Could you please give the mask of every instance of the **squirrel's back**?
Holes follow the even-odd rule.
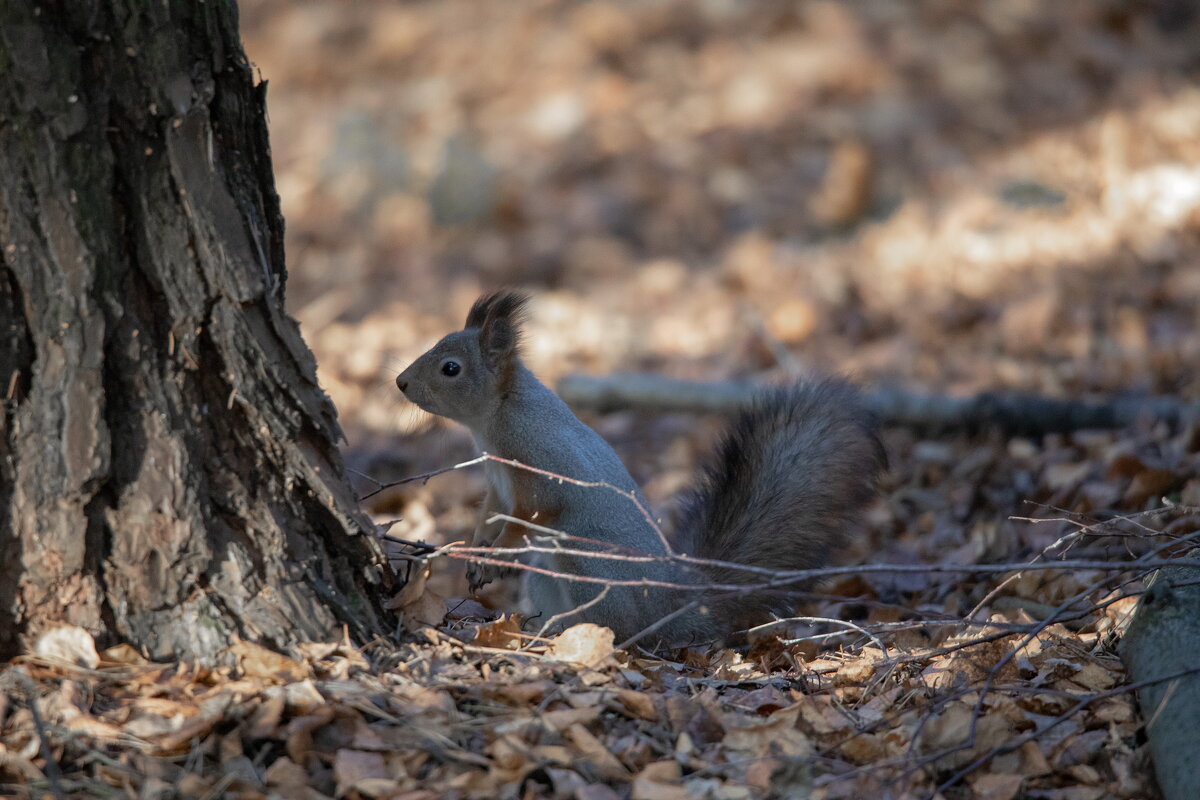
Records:
[[[683,550],[703,558],[777,570],[799,570],[823,566],[840,547],[876,491],[876,481],[887,463],[876,420],[863,406],[855,388],[838,379],[825,379],[764,390],[741,414],[726,434],[697,486],[685,500],[677,531]],[[785,593],[742,596],[715,604],[718,616],[735,617],[741,625],[762,621],[769,612],[787,609]],[[711,567],[706,570],[715,584],[761,583],[762,576],[732,567]]]

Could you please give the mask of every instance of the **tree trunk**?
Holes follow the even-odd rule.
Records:
[[[333,407],[316,383],[314,360],[284,309],[283,225],[272,175],[264,110],[265,84],[256,84],[239,42],[236,7],[231,0],[172,0],[115,4],[104,0],[4,0],[0,7],[0,437],[0,657],[10,656],[50,622],[63,621],[138,644],[151,654],[207,661],[235,635],[279,648],[338,633],[343,623],[364,637],[382,630],[377,595],[390,576],[348,485],[334,444],[341,435]]]
[[[1159,785],[1166,800],[1195,799],[1200,780],[1200,747],[1194,726],[1200,713],[1200,675],[1193,671],[1200,667],[1200,568],[1174,567],[1160,570],[1151,579],[1120,644],[1120,654],[1132,682],[1147,685],[1137,693],[1149,747]],[[1192,559],[1200,555],[1200,550],[1194,550],[1186,556]]]

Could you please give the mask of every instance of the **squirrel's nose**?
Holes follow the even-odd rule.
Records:
[[[399,375],[396,379],[396,384],[398,388],[403,394],[406,390],[408,383],[407,381],[403,379],[403,375]]]

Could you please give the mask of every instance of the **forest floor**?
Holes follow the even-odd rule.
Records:
[[[1064,0],[1056,3],[742,3],[719,0],[352,3],[243,0],[246,51],[268,81],[273,155],[288,230],[289,300],[347,433],[347,465],[382,482],[446,467],[474,454],[467,432],[408,407],[391,383],[398,371],[461,321],[479,292],[509,285],[533,291],[526,360],[550,386],[566,374],[644,371],[679,378],[777,380],[835,371],[870,384],[955,396],[1010,389],[1069,399],[1158,394],[1200,399],[1200,25],[1185,3]],[[800,619],[744,647],[614,651],[603,631],[580,627],[550,642],[525,633],[502,610],[506,586],[469,599],[461,560],[442,556],[397,599],[405,642],[332,642],[286,658],[243,642],[221,668],[150,663],[126,646],[97,652],[87,635],[69,629],[42,643],[0,699],[0,790],[64,797],[633,798],[1143,798],[1156,796],[1138,708],[1115,648],[1154,559],[1174,554],[1200,527],[1200,427],[1148,420],[1121,430],[1013,437],[990,431],[931,434],[893,426],[884,432],[891,467],[862,532],[838,563],[865,565],[810,592]],[[722,419],[625,411],[587,418],[619,451],[656,509],[668,509],[720,432]],[[485,485],[478,467],[391,489],[370,499],[369,511],[397,537],[440,545],[469,540]]]

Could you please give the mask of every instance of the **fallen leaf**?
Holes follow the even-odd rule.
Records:
[[[680,784],[681,772],[679,764],[674,761],[662,761],[649,764],[633,779],[632,800],[687,800],[689,792]]]
[[[39,635],[33,649],[34,653],[42,658],[53,661],[63,662],[92,669],[96,668],[100,661],[92,635],[83,628],[72,625],[59,625]]]
[[[270,786],[286,790],[295,790],[307,786],[309,779],[308,772],[286,756],[281,756],[273,761],[264,774],[265,781]]]
[[[610,659],[614,651],[615,636],[611,629],[591,623],[581,623],[568,628],[554,639],[547,653],[548,656],[560,661],[579,664],[590,667],[594,667],[606,662]]]
[[[513,616],[505,615],[494,621],[478,627],[473,641],[478,645],[507,649],[515,649],[523,643],[521,621]]]
[[[574,800],[620,800],[620,796],[610,787],[604,784],[592,784],[575,789]]]
[[[134,666],[148,666],[153,663],[145,658],[135,649],[127,643],[121,643],[104,650],[100,657],[102,662]]]
[[[651,722],[657,721],[659,716],[652,697],[648,694],[630,689],[617,689],[616,698],[627,711],[636,717]]]
[[[240,639],[226,650],[237,658],[239,668],[244,674],[251,677],[278,680],[284,682],[303,681],[309,674],[308,668],[294,659],[284,656],[256,643]]]
[[[773,713],[765,718],[744,714],[728,713],[723,715],[722,724],[727,729],[722,743],[731,750],[748,758],[759,758],[774,754],[796,757],[809,755],[812,751],[812,745],[809,739],[796,725],[800,712],[799,704]]]
[[[1023,780],[1022,775],[992,773],[978,777],[971,785],[975,800],[1013,800],[1020,791]]]
[[[317,709],[310,715],[295,718],[289,721],[286,728],[286,741],[285,746],[288,756],[298,764],[306,764],[307,757],[313,748],[312,733],[332,720],[335,715],[335,710],[327,705]]]
[[[352,789],[358,789],[362,782],[381,779],[387,780],[386,764],[383,755],[379,753],[347,749],[340,749],[336,752],[333,768],[334,775],[337,785],[337,796],[344,796]],[[372,796],[375,794],[367,792]]]
[[[246,734],[250,739],[263,739],[273,736],[280,724],[286,705],[286,697],[284,693],[277,690],[273,693],[268,695],[264,701],[257,706],[248,723]]]
[[[629,772],[602,743],[583,726],[577,724],[570,727],[565,733],[566,737],[583,758],[593,766],[602,777],[612,780],[628,780]]]

